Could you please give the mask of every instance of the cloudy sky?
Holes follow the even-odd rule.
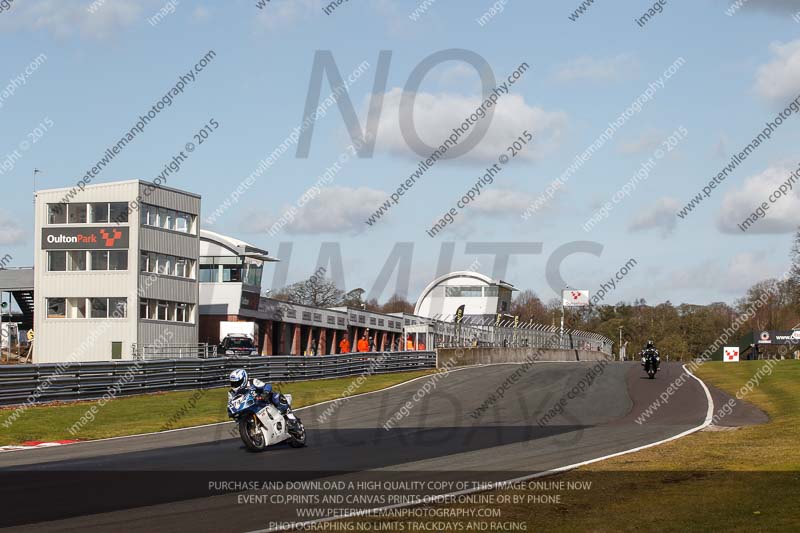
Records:
[[[440,268],[475,268],[492,275],[495,257],[467,252],[470,243],[539,243],[541,252],[511,255],[504,278],[518,287],[535,289],[546,300],[556,295],[546,275],[548,261],[563,246],[596,251],[567,255],[560,274],[570,286],[594,290],[632,257],[639,263],[608,299],[703,303],[734,300],[753,282],[785,271],[793,232],[800,222],[800,203],[795,189],[769,207],[766,216],[743,234],[737,226],[800,166],[800,118],[790,117],[683,220],[675,215],[800,92],[800,27],[797,2],[752,0],[730,16],[727,1],[671,2],[642,28],[635,22],[649,3],[597,2],[573,22],[568,17],[580,2],[400,1],[346,2],[327,15],[322,1],[300,0],[210,2],[16,0],[0,10],[0,125],[0,179],[5,181],[0,211],[0,247],[20,266],[32,264],[32,171],[39,168],[38,188],[73,186],[209,49],[217,56],[93,181],[97,183],[136,178],[151,180],[212,119],[221,124],[168,181],[168,185],[203,195],[203,226],[259,244],[284,260],[279,280],[297,281],[314,273],[321,250],[341,250],[345,288],[372,288],[395,250],[411,256],[408,295],[413,300]],[[329,53],[343,79],[358,71],[338,103],[351,103],[360,128],[376,134],[372,157],[354,157],[352,131],[337,104],[329,105],[314,125],[307,157],[299,157],[293,142],[211,224],[208,218],[303,121],[315,59]],[[405,121],[428,146],[439,145],[484,99],[481,75],[500,84],[523,62],[528,68],[480,124],[485,131],[477,144],[461,157],[439,161],[382,218],[370,226],[365,222],[418,167],[419,159],[402,130]],[[444,231],[432,238],[425,232],[482,177],[526,130],[534,136]],[[641,103],[530,217],[522,215],[638,98]],[[432,55],[451,48],[456,59],[433,63],[417,88],[408,81]],[[588,232],[584,223],[616,194],[617,202]],[[334,89],[327,73],[322,77],[321,102]],[[394,275],[380,299],[395,291]],[[264,289],[274,283],[269,271]]]

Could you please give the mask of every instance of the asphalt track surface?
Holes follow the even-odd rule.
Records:
[[[538,422],[597,364],[592,362],[534,364],[520,376],[503,397],[476,419],[472,414],[520,365],[496,365],[458,369],[438,378],[434,387],[388,432],[383,425],[432,378],[426,377],[387,390],[354,397],[339,405],[326,421],[319,418],[330,404],[308,407],[297,412],[307,426],[308,446],[297,450],[281,444],[261,453],[248,453],[230,424],[0,454],[0,525],[21,531],[225,531],[250,531],[268,529],[271,523],[298,522],[297,506],[269,502],[269,497],[282,490],[246,492],[265,496],[257,502],[242,502],[241,493],[219,483],[226,481],[289,481],[386,480],[428,482],[438,480],[500,481],[539,473],[665,440],[701,425],[707,416],[708,400],[700,382],[691,377],[641,425],[635,419],[684,372],[679,364],[664,364],[655,380],[648,380],[638,363],[611,363],[576,397],[567,399],[563,412],[540,426]],[[429,482],[424,494],[436,494]],[[378,507],[361,501],[360,508]]]

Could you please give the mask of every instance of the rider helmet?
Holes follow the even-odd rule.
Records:
[[[248,382],[248,377],[247,373],[245,369],[236,369],[230,374],[229,379],[231,388],[235,390],[238,389]]]
[[[652,340],[648,340],[647,343],[646,347],[649,348],[653,348],[654,346],[654,344]]]

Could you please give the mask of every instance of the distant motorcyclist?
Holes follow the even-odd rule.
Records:
[[[271,384],[267,384],[259,379],[248,380],[248,375],[245,369],[236,369],[230,374],[229,379],[231,389],[229,392],[229,399],[234,396],[242,392],[242,389],[248,388],[254,391],[257,399],[266,402],[272,403],[282,414],[286,414],[289,405],[285,397],[281,394],[277,392],[273,392]]]
[[[646,345],[642,351],[639,354],[641,358],[641,362],[642,366],[646,366],[647,360],[652,357],[654,364],[655,369],[658,370],[660,362],[660,355],[657,349],[656,349],[652,340],[648,340]]]

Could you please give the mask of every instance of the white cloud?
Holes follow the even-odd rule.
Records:
[[[321,0],[292,0],[277,2],[278,1],[267,2],[263,9],[258,9],[255,5],[255,1],[252,2],[253,9],[257,12],[256,17],[261,24],[268,29],[278,29],[288,24],[292,24],[301,19],[306,20],[314,14],[325,15],[322,10],[323,4]],[[342,9],[351,8],[347,3],[343,3],[337,7],[337,11]],[[337,12],[333,11],[330,16]],[[325,2],[326,5],[331,2]]]
[[[97,5],[89,1],[29,0],[13,7],[13,13],[0,18],[0,29],[11,30],[44,30],[60,38],[69,37],[76,33],[88,38],[102,39],[113,35],[140,20],[144,3],[131,0],[97,0]],[[152,5],[152,2],[143,2],[147,5]]]
[[[627,54],[620,54],[614,57],[604,58],[580,57],[561,66],[553,75],[554,80],[560,82],[588,81],[605,82],[626,78],[638,70],[638,63],[635,58]]]
[[[637,214],[628,226],[629,231],[643,231],[653,229],[659,229],[662,237],[666,237],[675,229],[676,223],[676,212],[680,205],[679,201],[675,198],[663,197],[658,200],[654,206],[645,208]]]
[[[474,211],[486,216],[493,216],[497,217],[510,216],[518,217],[518,213],[528,207],[535,199],[535,195],[529,193],[507,189],[490,189],[485,191],[473,202],[469,204],[467,210]]]
[[[747,13],[766,12],[778,15],[782,15],[793,14],[800,9],[796,0],[748,0],[740,7],[740,12]],[[737,0],[719,0],[719,3],[726,8],[731,7]]]
[[[526,146],[517,157],[529,160],[539,159],[554,149],[566,127],[567,117],[564,112],[550,111],[526,104],[522,96],[514,94],[502,95],[498,104],[493,108],[495,112],[488,130],[478,144],[461,158],[486,161],[496,161],[501,154],[509,155],[505,149],[526,130],[535,136],[533,142]],[[482,98],[442,93],[435,94],[418,92],[414,105],[414,124],[420,138],[430,147],[439,147],[453,132],[453,128],[458,127],[480,107]],[[400,88],[394,88],[386,93],[378,127],[376,149],[419,159],[420,155],[413,152],[400,131],[399,122],[400,103],[403,92]],[[469,133],[474,131],[479,123],[472,123]],[[462,135],[458,142],[463,143],[466,136]],[[366,116],[366,107],[362,116]]]
[[[628,141],[620,141],[617,146],[617,152],[624,155],[638,155],[652,152],[660,143],[664,139],[664,135],[656,130],[648,130],[635,139]]]
[[[0,212],[0,245],[7,246],[24,243],[26,240],[26,235],[24,230],[18,225],[17,221],[12,218],[5,212]]]
[[[388,197],[386,192],[369,188],[329,187],[321,189],[318,195],[296,210],[293,215],[289,215],[291,206],[285,204],[279,213],[268,216],[257,213],[251,213],[240,223],[240,229],[249,232],[269,232],[273,225],[282,218],[288,222],[279,230],[288,234],[346,233],[357,234],[369,228],[365,222]]]
[[[675,270],[665,277],[659,280],[653,280],[653,286],[669,291],[678,291],[682,289],[706,291],[710,288],[727,293],[741,295],[754,284],[767,278],[776,276],[784,267],[765,262],[765,258],[768,254],[768,250],[755,250],[747,252],[738,253],[725,262],[716,257],[688,267]]]
[[[800,182],[795,181],[787,195],[779,197],[773,204],[767,199],[782,184],[791,178],[793,169],[786,165],[775,165],[758,174],[747,178],[741,188],[732,190],[725,193],[717,218],[717,228],[726,233],[741,233],[738,225],[751,215],[763,202],[767,202],[766,215],[748,227],[746,233],[770,234],[795,232],[800,224],[800,197],[797,191],[800,187]]]
[[[205,21],[209,19],[211,14],[209,9],[203,6],[199,6],[193,10],[192,15],[192,20],[196,22],[201,22]]]
[[[795,99],[800,91],[800,39],[785,43],[772,43],[769,48],[773,56],[772,60],[757,69],[755,89],[760,96],[769,102],[783,107],[790,101]]]

